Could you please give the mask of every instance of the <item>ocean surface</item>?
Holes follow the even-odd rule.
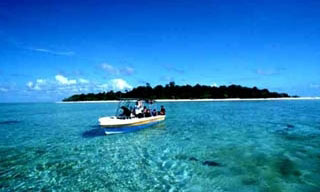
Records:
[[[98,117],[106,115],[114,115],[117,103],[87,104],[83,103],[63,104],[54,103],[12,104],[0,104],[0,191],[157,191],[223,192],[227,191],[242,192],[299,192],[320,192],[320,100],[308,100],[306,101],[253,101],[231,102],[198,102],[160,103],[166,106],[167,117],[164,122],[135,132],[105,136],[98,124]]]

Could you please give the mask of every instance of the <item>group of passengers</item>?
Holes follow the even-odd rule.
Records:
[[[120,116],[131,117],[139,117],[137,118],[150,117],[160,115],[165,115],[166,113],[166,111],[163,105],[161,106],[160,111],[158,111],[155,109],[152,110],[152,109],[147,108],[147,106],[143,106],[142,103],[142,101],[137,101],[135,107],[132,109],[131,110],[124,106],[121,107],[122,111],[123,109],[123,114]]]

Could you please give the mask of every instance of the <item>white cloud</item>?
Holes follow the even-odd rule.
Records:
[[[316,89],[320,88],[320,84],[310,84],[311,89],[312,88],[316,88]]]
[[[32,91],[42,91],[47,93],[64,94],[69,95],[77,93],[89,92],[94,90],[94,88],[99,88],[96,84],[92,83],[88,80],[84,78],[72,79],[68,79],[67,77],[58,74],[53,77],[49,79],[39,78],[35,80],[29,81],[26,84],[27,90]]]
[[[174,79],[174,78],[170,76],[163,76],[159,79],[162,81],[170,82],[175,80]]]
[[[86,84],[90,82],[89,80],[83,78],[80,78],[77,80],[81,83]]]
[[[134,69],[131,67],[126,67],[120,68],[120,69],[109,64],[105,63],[104,62],[101,66],[102,69],[108,73],[112,75],[132,75],[134,73]]]
[[[255,72],[256,74],[261,75],[267,76],[272,75],[276,75],[280,73],[280,69],[257,69]]]
[[[41,78],[34,80],[26,82],[26,86],[28,91],[40,91],[48,94],[52,93],[57,94],[69,95],[83,93],[103,91],[110,91],[108,90],[119,91],[128,90],[134,88],[130,84],[123,79],[117,78],[109,80],[104,84],[100,84],[96,82],[92,82],[85,78],[69,79],[62,75],[55,75],[54,78],[48,79],[43,79]]]
[[[30,81],[26,84],[29,88],[32,88],[33,87],[33,83],[34,82]]]
[[[38,79],[37,78],[36,83],[41,84],[45,84],[46,82],[46,80],[42,79]]]
[[[8,92],[8,89],[6,88],[0,87],[0,92]]]
[[[45,80],[39,79],[38,80],[37,78],[36,83],[34,83],[31,81],[29,81],[26,85],[29,89],[36,90],[41,90],[41,89],[40,85],[43,84],[45,84]]]
[[[36,85],[32,88],[35,90],[41,90],[40,86],[38,84],[34,84]]]
[[[109,88],[109,83],[107,83],[97,86],[103,91],[107,91]]]
[[[217,83],[214,83],[210,86],[214,87],[218,87]]]
[[[103,63],[101,66],[103,70],[104,70],[109,73],[113,75],[118,75],[120,73],[118,69],[114,67],[113,66],[106,63]]]
[[[130,67],[125,67],[120,70],[121,74],[128,75],[132,75],[134,73],[134,69]]]
[[[72,79],[69,80],[68,78],[61,75],[56,75],[55,78],[60,84],[65,85],[72,85],[77,83],[77,81],[75,80],[70,80]]]
[[[73,51],[66,51],[64,52],[51,50],[42,48],[26,48],[32,51],[40,52],[56,55],[58,55],[71,56],[75,54]]]
[[[117,78],[119,79],[113,79],[104,84],[99,85],[99,88],[103,90],[104,91],[111,90],[115,91],[119,91],[127,89],[132,89],[132,86],[125,81],[126,80],[121,79]]]
[[[121,79],[113,79],[111,80],[110,81],[110,85],[113,90],[121,90],[128,89],[132,89],[132,86],[128,84],[125,80]]]

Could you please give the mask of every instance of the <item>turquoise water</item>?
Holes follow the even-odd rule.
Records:
[[[168,112],[166,122],[135,132],[108,136],[104,136],[97,124],[98,116],[114,115],[116,104],[0,104],[0,191],[124,191],[259,191],[264,192],[291,191],[320,192],[320,101],[265,101],[251,102],[198,102],[164,103]]]

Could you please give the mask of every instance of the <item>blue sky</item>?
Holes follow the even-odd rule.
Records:
[[[0,4],[0,102],[33,101],[56,101],[76,93],[83,93],[127,89],[149,82],[153,86],[174,81],[180,85],[189,84],[224,85],[237,84],[250,87],[254,86],[301,96],[320,96],[320,1],[272,0],[240,0],[184,1],[180,0],[160,1],[95,1],[64,1],[30,0],[26,1],[2,0]]]

